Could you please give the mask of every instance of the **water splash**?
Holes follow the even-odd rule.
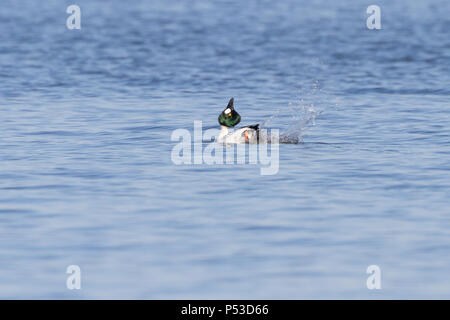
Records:
[[[287,122],[282,120],[279,127],[280,129],[280,143],[289,144],[294,144],[303,143],[303,133],[315,125],[316,117],[324,111],[317,108],[316,104],[322,102],[320,98],[318,99],[322,94],[322,90],[319,85],[319,81],[315,81],[312,86],[312,87],[305,91],[301,89],[299,91],[299,97],[296,103],[289,103],[288,108],[284,109],[278,109],[276,113],[260,124],[261,127],[266,127],[271,123],[280,118],[288,118]]]

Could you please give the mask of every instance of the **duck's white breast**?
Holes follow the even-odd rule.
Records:
[[[239,144],[242,143],[257,143],[257,134],[256,130],[247,127],[243,127],[243,128],[236,129],[236,130],[223,136],[219,136],[219,137],[216,142],[229,143]]]

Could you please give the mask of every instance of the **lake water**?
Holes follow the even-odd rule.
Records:
[[[81,11],[81,30],[68,30],[66,9],[73,1],[2,1],[0,18],[0,298],[57,298],[224,299],[373,298],[450,298],[450,15],[450,4],[447,0],[425,1],[245,1],[109,1],[75,0]],[[304,143],[279,145],[279,173],[261,176],[260,165],[174,165],[170,155],[177,142],[170,139],[175,129],[194,130],[194,121],[201,120],[205,129],[218,127],[217,118],[232,96],[244,124],[253,124],[277,115],[270,124],[274,128],[284,128],[296,123]],[[368,30],[366,8],[374,3],[381,7],[381,30]],[[368,265],[381,267],[381,290],[369,290],[366,285]],[[68,265],[81,267],[81,290],[67,290]]]

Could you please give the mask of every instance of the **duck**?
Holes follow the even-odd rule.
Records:
[[[234,127],[241,122],[241,117],[234,107],[234,98],[231,98],[229,101],[227,106],[219,116],[218,121],[220,125],[220,130],[219,135],[216,140],[216,142],[224,143],[239,144],[255,144],[259,143],[260,135],[259,124],[251,125],[243,127],[230,131],[230,129]]]

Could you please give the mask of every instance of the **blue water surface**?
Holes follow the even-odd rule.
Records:
[[[450,298],[450,3],[445,0],[413,1],[307,1],[293,0],[271,1],[146,0],[110,1],[75,0],[81,11],[81,30],[68,30],[66,8],[75,1],[2,0],[0,16],[0,298],[84,298],[197,299],[400,298]],[[216,128],[218,116],[232,96],[244,124],[258,123],[279,112],[272,126],[287,126],[306,110],[318,115],[301,129],[303,144],[280,144],[278,174],[261,176],[259,165],[175,165],[171,159],[173,130],[193,130],[194,120],[201,120],[205,128]],[[382,30],[368,30],[366,8],[374,3],[380,6]],[[68,265],[81,266],[82,290],[67,290]],[[368,265],[381,267],[381,290],[369,290],[366,285]]]

